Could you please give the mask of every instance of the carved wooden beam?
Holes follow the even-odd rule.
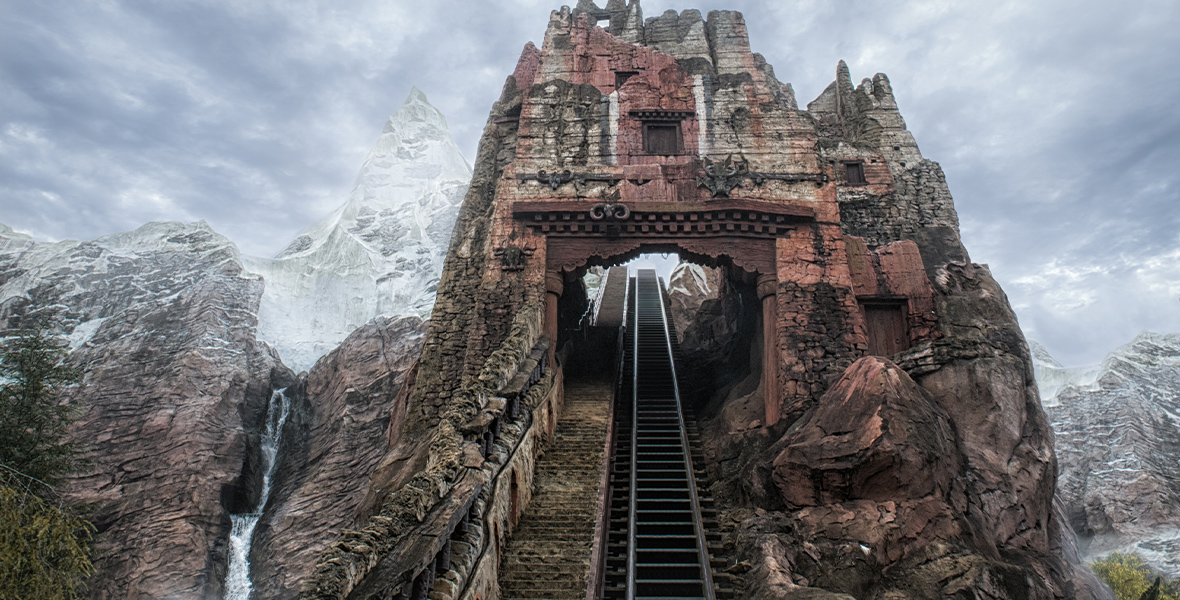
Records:
[[[578,173],[567,170],[557,173],[551,173],[541,169],[536,173],[527,173],[517,174],[516,178],[521,181],[533,180],[548,184],[554,191],[564,184],[575,180],[578,184],[583,184],[588,181],[597,181],[614,183],[623,179],[621,175],[586,173]]]
[[[727,236],[772,238],[779,237],[800,224],[814,221],[815,213],[812,207],[771,202],[738,199],[706,202],[651,202],[611,203],[576,201],[545,201],[515,202],[512,208],[513,216],[534,233],[549,236],[599,237],[639,236],[678,237],[704,237]],[[610,218],[604,218],[604,209],[610,207]]]

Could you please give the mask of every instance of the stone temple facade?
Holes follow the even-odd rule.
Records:
[[[699,401],[704,455],[737,593],[748,598],[1108,598],[1109,594],[1077,560],[1071,534],[1053,505],[1056,470],[1052,433],[1039,402],[1027,345],[1005,296],[984,265],[973,264],[961,243],[954,205],[939,165],[923,157],[899,113],[888,78],[882,73],[855,85],[842,62],[831,85],[804,109],[749,42],[743,15],[729,11],[668,13],[644,21],[638,1],[611,0],[603,9],[586,0],[553,12],[541,49],[528,43],[487,122],[472,183],[454,232],[423,354],[392,409],[387,456],[375,473],[356,527],[325,551],[301,598],[497,598],[500,552],[530,501],[537,458],[551,441],[566,382],[590,342],[576,333],[587,302],[582,278],[588,267],[619,265],[645,252],[676,252],[685,260],[719,269],[749,331],[736,345],[742,349]],[[598,575],[591,567],[584,597],[594,598]]]

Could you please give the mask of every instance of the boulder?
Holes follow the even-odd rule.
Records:
[[[855,500],[898,501],[945,495],[961,468],[954,431],[947,416],[907,374],[887,359],[869,356],[856,361],[822,397],[810,417],[787,433],[782,442],[786,447],[774,460],[774,480],[787,507],[793,509]]]

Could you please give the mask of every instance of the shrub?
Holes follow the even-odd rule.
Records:
[[[1180,600],[1180,582],[1174,581],[1165,582],[1154,574],[1138,554],[1114,552],[1104,558],[1091,563],[1091,568],[1098,577],[1112,589],[1119,600]],[[1153,598],[1149,593],[1157,579],[1161,580],[1158,595]]]
[[[70,600],[83,597],[85,579],[90,575],[93,569],[90,559],[90,540],[94,527],[67,507],[47,500],[28,490],[0,484],[0,600]]]

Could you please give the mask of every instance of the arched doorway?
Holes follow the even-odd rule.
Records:
[[[787,219],[751,212],[745,213],[720,211],[710,215],[698,231],[692,222],[706,220],[702,217],[667,215],[668,221],[658,220],[650,224],[627,225],[614,236],[592,236],[571,226],[546,226],[549,217],[524,221],[534,232],[545,234],[546,270],[546,332],[552,340],[560,339],[561,305],[567,282],[579,282],[586,269],[593,266],[610,267],[623,264],[647,253],[677,254],[681,260],[709,267],[723,267],[734,278],[755,288],[761,305],[762,340],[763,346],[757,354],[763,358],[764,423],[773,424],[780,418],[779,381],[783,368],[780,364],[777,259],[778,246],[775,235],[796,229]],[[761,216],[768,223],[778,220],[778,225],[759,224]],[[720,235],[699,235],[712,232]]]

